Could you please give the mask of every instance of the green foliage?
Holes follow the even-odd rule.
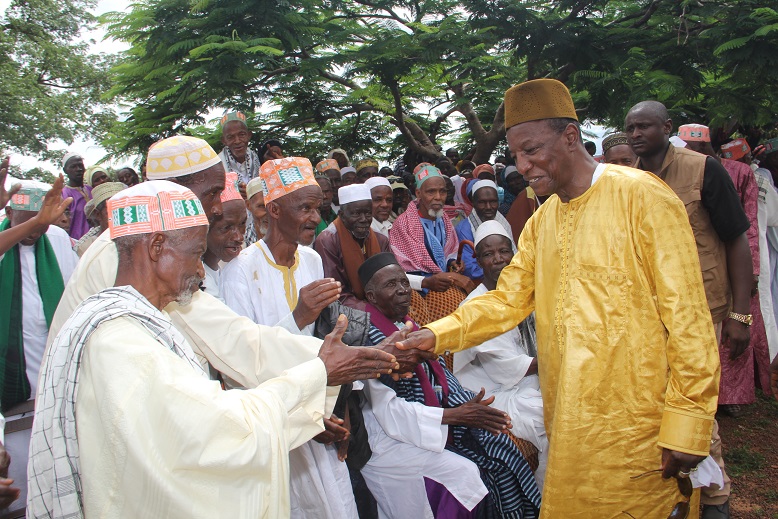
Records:
[[[41,168],[37,167],[24,171],[21,170],[18,166],[10,165],[9,167],[9,171],[11,175],[18,179],[27,180],[37,180],[51,185],[55,180],[55,176],[50,172]]]
[[[2,27],[0,34],[0,146],[8,150],[36,155],[42,158],[52,158],[47,151],[47,143],[58,138],[71,143],[76,136],[101,138],[105,129],[112,123],[113,115],[100,104],[100,96],[108,84],[109,57],[88,53],[88,43],[77,41],[83,31],[94,26],[95,18],[88,12],[95,6],[91,0],[41,0],[31,1],[13,0],[0,20]]]
[[[127,105],[129,116],[115,124],[104,143],[117,153],[143,152],[155,139],[197,128],[218,144],[218,133],[204,129],[206,115],[214,107],[237,109],[256,115],[251,121],[256,143],[270,137],[282,137],[288,150],[316,157],[336,145],[356,154],[395,155],[408,146],[427,160],[440,156],[435,144],[444,140],[475,148],[477,162],[486,161],[504,137],[501,102],[504,91],[517,82],[542,77],[558,78],[570,87],[581,117],[619,128],[628,109],[639,100],[658,99],[667,105],[677,123],[692,121],[717,125],[726,133],[772,127],[776,120],[778,18],[774,0],[744,0],[737,2],[698,2],[670,0],[605,1],[477,0],[142,0],[128,13],[106,15],[109,34],[132,45],[114,69],[115,83],[107,98]]]

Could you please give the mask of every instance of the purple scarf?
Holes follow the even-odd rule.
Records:
[[[414,372],[419,382],[424,395],[424,405],[431,407],[441,407],[447,404],[449,389],[445,372],[439,362],[435,361],[430,362],[425,361],[427,365],[431,370],[442,389],[442,403],[439,399],[428,377],[421,364],[417,365]],[[367,303],[365,310],[369,313],[372,324],[387,337],[394,333],[397,329],[393,321],[386,317],[383,313],[370,303]],[[410,321],[414,324],[412,331],[420,330],[418,326],[409,316],[405,316],[404,322]]]

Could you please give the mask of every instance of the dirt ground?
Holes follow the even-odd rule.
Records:
[[[737,519],[778,519],[778,402],[773,398],[767,398],[759,392],[756,403],[746,407],[745,415],[736,419],[724,416],[718,417],[723,444],[726,469],[732,480],[732,492],[730,500],[731,516]]]

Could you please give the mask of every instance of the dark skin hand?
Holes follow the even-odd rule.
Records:
[[[337,442],[338,453],[338,457],[339,461],[345,461],[347,457],[350,438],[350,432],[345,438]],[[343,427],[348,431],[350,431],[351,425],[349,411],[348,407],[346,407],[345,412],[343,423]]]
[[[404,350],[417,349],[427,351],[435,351],[436,343],[436,339],[434,333],[430,330],[426,328],[423,328],[417,331],[409,333],[406,339],[397,343],[398,349]]]
[[[325,337],[318,356],[324,364],[328,375],[327,386],[338,386],[356,381],[377,378],[383,374],[390,375],[400,367],[394,356],[375,348],[369,347],[349,347],[344,344],[341,339],[347,327],[347,320],[344,315],[340,315],[333,331]]]
[[[325,431],[312,438],[316,441],[323,444],[328,445],[348,439],[350,435],[349,429],[344,426],[344,420],[339,418],[333,414],[329,419],[325,418],[323,420]]]
[[[401,377],[406,378],[412,377],[415,368],[421,361],[437,359],[437,355],[431,352],[416,349],[402,350],[397,348],[397,342],[405,340],[412,327],[412,323],[408,322],[403,330],[398,330],[374,347],[395,356],[399,366],[394,375],[395,381]]]
[[[341,290],[341,284],[330,277],[324,279],[315,281],[301,288],[299,294],[297,306],[292,313],[299,330],[315,321],[324,308],[338,300]]]
[[[7,478],[9,465],[10,467],[11,457],[0,442],[0,509],[8,508],[15,500],[19,498],[20,493],[20,489],[10,486],[13,484],[14,480]]]
[[[441,272],[424,278],[421,283],[422,288],[438,292],[444,292],[450,288],[453,283],[452,276],[447,273]]]
[[[444,410],[442,423],[445,425],[458,425],[468,427],[484,429],[494,435],[506,433],[512,428],[510,417],[503,411],[490,407],[494,400],[494,396],[484,399],[485,393],[485,389],[481,388],[480,392],[472,399],[459,407],[446,409]]]
[[[662,477],[666,479],[673,477],[678,476],[679,471],[683,471],[684,473],[688,473],[706,458],[703,457],[662,448]]]
[[[5,182],[8,174],[10,161],[10,157],[4,157],[0,163],[0,209],[4,208],[10,200],[12,196],[18,192],[21,189],[22,185],[18,183],[13,185],[9,191],[6,191],[5,186]]]
[[[735,239],[725,243],[728,271],[733,303],[732,311],[741,314],[750,314],[750,301],[753,284],[753,274],[751,253],[745,232]],[[750,338],[749,326],[729,318],[724,326],[722,332],[722,338],[729,338],[730,359],[735,359],[744,353],[749,344]]]

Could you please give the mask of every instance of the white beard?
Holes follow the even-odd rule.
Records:
[[[429,216],[435,219],[441,218],[444,214],[444,210],[442,209],[438,211],[434,211],[433,209],[429,209],[428,212]]]

